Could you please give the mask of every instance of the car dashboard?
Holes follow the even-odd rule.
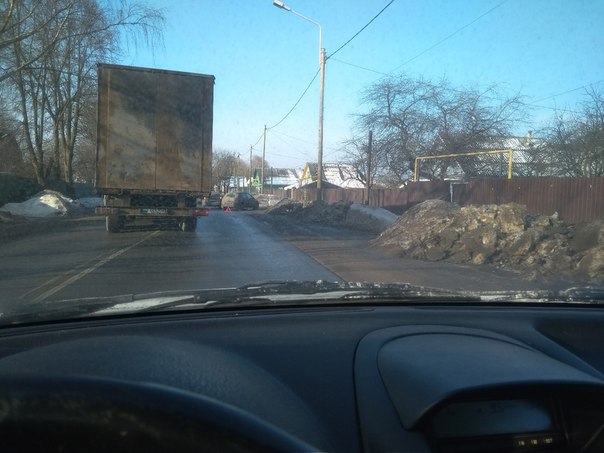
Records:
[[[604,451],[604,310],[589,305],[425,305],[371,305],[276,307],[173,312],[109,317],[10,327],[0,330],[0,434],[8,451],[78,451],[85,447],[89,451],[322,451],[349,452],[594,451]]]

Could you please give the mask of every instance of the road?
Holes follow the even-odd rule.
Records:
[[[323,280],[406,282],[427,286],[475,289],[509,289],[531,288],[530,284],[519,280],[514,275],[490,269],[441,263],[428,263],[391,257],[369,247],[370,234],[336,227],[298,225],[290,222],[285,223],[261,212],[254,213],[240,212],[228,213],[216,210],[208,217],[199,219],[196,233],[138,228],[116,234],[106,233],[102,218],[83,218],[63,230],[55,228],[44,233],[0,243],[0,308],[5,310],[22,302],[37,302],[96,296],[145,293],[169,290],[231,287],[268,279]]]

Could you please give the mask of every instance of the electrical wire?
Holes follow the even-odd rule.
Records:
[[[331,58],[346,46],[362,32],[375,20],[396,0],[392,0],[378,13],[364,26],[348,40],[343,44],[335,51],[325,58],[327,59]]]
[[[451,38],[457,34],[475,23],[498,8],[502,6],[510,0],[504,0],[470,22],[451,33],[437,42],[431,46],[422,51],[416,55],[390,71],[390,73],[397,71],[397,70],[425,54]]]
[[[381,75],[386,76],[390,75],[389,74],[358,65],[348,62],[344,61],[334,58],[333,61],[347,65],[353,67],[370,72]]]
[[[264,132],[263,132],[258,139],[254,145],[252,145],[252,149],[254,149],[262,139],[264,135]]]
[[[282,119],[275,124],[271,126],[266,128],[266,130],[270,130],[275,128],[285,121],[298,105],[303,98],[306,94],[314,82],[320,72],[319,68],[306,88],[302,93],[298,99],[293,106]],[[377,14],[364,26],[348,40],[343,44],[334,52],[329,56],[325,58],[328,59],[332,57],[345,47],[363,31],[387,9],[395,0],[392,0]],[[252,148],[256,146],[259,142],[264,134],[263,134]]]
[[[463,30],[467,28],[509,1],[510,0],[504,0],[470,22],[457,29],[431,46],[425,49],[387,73],[361,66],[335,59],[333,60],[335,61],[367,71],[375,73],[386,77],[391,75],[402,67],[415,60],[454,36]]]
[[[316,144],[314,143],[316,142],[305,139],[304,139],[287,134],[281,131],[273,131],[273,133],[286,137],[308,144]]]
[[[539,99],[533,102],[541,102],[547,100],[570,93],[576,91],[597,85],[604,82],[604,79],[588,84],[575,88],[559,93],[543,98]]]
[[[318,69],[314,76],[308,85],[298,99],[293,106],[282,119],[272,126],[266,128],[266,130],[270,130],[275,128],[288,118],[288,117],[293,111],[297,106],[302,99],[306,94],[310,88],[320,72],[320,69]]]

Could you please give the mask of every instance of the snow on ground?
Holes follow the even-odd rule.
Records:
[[[367,205],[354,203],[351,204],[346,217],[345,223],[351,226],[362,229],[377,232],[382,232],[391,225],[395,223],[398,219],[397,215],[385,209]]]
[[[0,211],[9,212],[13,215],[17,215],[27,217],[49,217],[62,216],[82,208],[91,207],[101,204],[100,199],[96,198],[88,198],[75,201],[57,192],[49,190],[44,190],[28,200],[20,203],[8,203],[0,207]]]

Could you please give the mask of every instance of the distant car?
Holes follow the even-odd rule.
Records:
[[[220,208],[221,206],[222,194],[219,192],[212,192],[206,200],[205,206],[209,208],[210,207],[215,207]]]
[[[238,210],[249,209],[256,210],[259,206],[259,202],[253,196],[246,192],[231,192],[226,194],[222,197],[221,204],[222,209],[230,208],[234,210]]]

